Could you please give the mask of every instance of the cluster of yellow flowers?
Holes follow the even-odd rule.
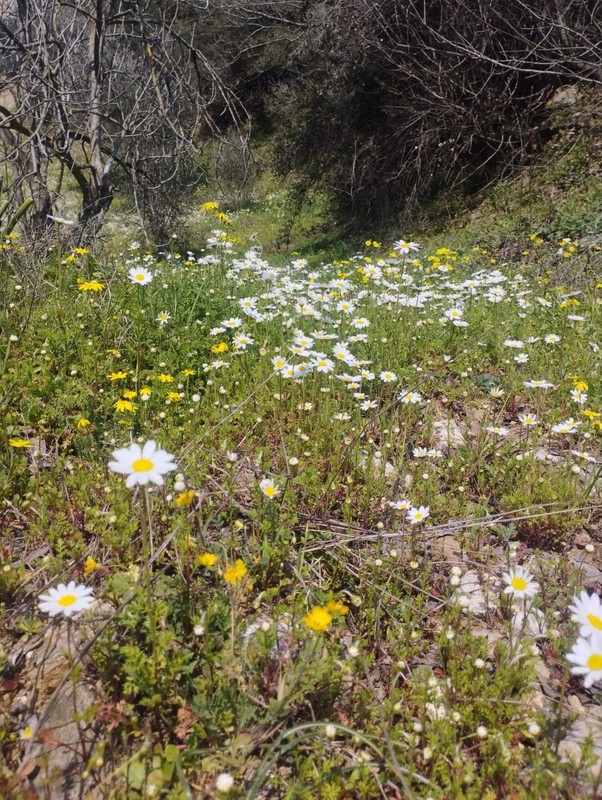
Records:
[[[348,613],[349,609],[345,604],[340,601],[332,600],[324,606],[314,606],[307,615],[303,617],[302,622],[309,628],[317,632],[324,632],[329,628],[334,618]]]
[[[248,572],[246,565],[241,559],[237,559],[234,564],[226,565],[226,568],[221,573],[224,580],[234,586],[246,576]],[[197,556],[197,560],[200,565],[206,568],[211,568],[215,566],[218,560],[218,556],[210,552],[203,552]]]

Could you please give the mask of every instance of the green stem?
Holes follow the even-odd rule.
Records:
[[[560,689],[560,694],[558,700],[557,715],[555,737],[554,746],[555,744],[555,751],[557,754],[562,735],[562,726],[563,706],[570,674],[568,665],[565,668]]]
[[[143,493],[144,500],[141,515],[141,528],[143,544],[143,554],[142,577],[143,586],[146,593],[149,613],[149,625],[153,654],[153,672],[152,681],[155,686],[158,674],[158,650],[156,616],[152,593],[152,557],[153,553],[152,536],[152,522],[150,502],[147,487],[143,486]]]
[[[593,479],[587,487],[582,498],[586,501],[589,499],[591,493],[594,489],[595,485],[602,475],[602,466],[601,464],[594,473]]]

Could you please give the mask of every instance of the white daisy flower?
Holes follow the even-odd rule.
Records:
[[[530,426],[535,426],[538,424],[538,420],[536,414],[523,414],[519,415],[519,420],[521,425],[529,427]]]
[[[230,318],[221,322],[221,326],[225,328],[230,328],[230,329],[242,326],[242,320],[239,318]]]
[[[517,598],[534,597],[540,586],[534,579],[533,575],[522,566],[517,566],[503,574],[503,581],[507,584],[504,590],[504,594],[510,594]]]
[[[416,458],[424,458],[428,457],[429,453],[429,450],[425,447],[415,447],[412,452],[415,459]]]
[[[288,366],[286,358],[281,356],[276,356],[272,358],[272,362],[274,369],[278,372],[285,370]]]
[[[391,371],[382,371],[379,376],[380,380],[386,383],[397,381],[397,377],[395,373]]]
[[[170,320],[171,319],[171,315],[170,313],[166,311],[162,311],[157,315],[156,319],[160,324],[162,326],[166,325]]]
[[[144,285],[149,284],[153,279],[153,275],[150,271],[145,268],[141,267],[134,267],[129,270],[128,276],[131,282],[135,284]]]
[[[92,588],[81,585],[77,585],[73,580],[66,585],[62,583],[56,587],[49,589],[48,593],[39,596],[39,607],[42,612],[48,614],[53,617],[61,614],[68,617],[75,613],[88,609],[92,604],[94,600]]]
[[[398,398],[402,404],[418,404],[422,399],[421,393],[411,391],[400,394]]]
[[[596,632],[592,634],[590,639],[580,637],[567,655],[567,659],[576,666],[571,668],[572,675],[584,675],[584,687],[588,688],[602,679],[602,633]]]
[[[393,501],[388,502],[389,507],[395,510],[406,511],[412,507],[410,501],[403,499],[399,500]]]
[[[503,437],[507,436],[509,431],[507,427],[501,426],[489,426],[485,429],[489,432],[494,433],[498,435]]]
[[[315,370],[320,373],[329,373],[333,371],[335,366],[334,362],[330,359],[326,357],[320,357],[311,362],[312,365]]]
[[[575,388],[570,391],[571,399],[576,403],[580,405],[586,405],[588,397],[586,393],[580,390]]]
[[[530,380],[524,382],[523,385],[527,388],[538,388],[551,389],[555,388],[554,384],[548,381],[544,380]]]
[[[241,298],[238,302],[240,307],[244,310],[249,309],[255,309],[258,301],[256,297],[247,297]]]
[[[597,634],[602,635],[602,603],[598,595],[594,594],[590,595],[587,591],[583,590],[578,597],[574,597],[573,604],[568,607],[572,614],[572,619],[580,624],[580,636],[587,637],[593,634]]]
[[[408,510],[407,515],[407,519],[411,525],[417,524],[423,521],[429,516],[429,507],[421,506],[419,508],[411,507]]]
[[[145,485],[150,482],[159,485],[163,485],[164,481],[162,476],[178,468],[173,460],[174,456],[158,448],[154,440],[149,440],[141,447],[138,443],[133,443],[128,447],[120,448],[112,452],[114,460],[109,462],[108,467],[115,472],[127,475],[126,486],[130,489],[136,485]]]
[[[33,738],[37,730],[39,722],[37,715],[32,715],[28,718],[26,726],[20,731],[20,739],[24,741],[28,741]]]
[[[590,463],[598,463],[596,458],[587,452],[583,451],[572,450],[571,452],[574,457],[584,460]]]
[[[561,337],[555,334],[547,334],[544,338],[544,342],[550,344],[555,344],[561,341]]]
[[[412,242],[408,242],[402,239],[397,241],[393,243],[393,247],[399,254],[406,255],[411,251],[417,251],[420,247],[419,243]]]
[[[233,345],[234,349],[239,350],[245,350],[249,344],[250,345],[254,343],[254,339],[246,333],[241,332],[234,335],[233,340]]]
[[[262,492],[268,499],[272,499],[280,494],[280,488],[273,479],[265,478],[260,481],[259,485]]]
[[[575,421],[572,417],[556,425],[552,426],[552,431],[556,433],[564,434],[568,434],[575,433],[578,427],[582,424],[580,421]]]

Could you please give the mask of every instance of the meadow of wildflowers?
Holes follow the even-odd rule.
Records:
[[[563,744],[580,714],[599,720],[602,673],[602,555],[599,496],[602,455],[602,291],[599,244],[527,236],[520,257],[508,262],[482,246],[425,248],[402,238],[388,246],[368,239],[359,252],[334,262],[291,256],[264,257],[261,247],[236,235],[235,223],[212,202],[202,211],[222,223],[198,252],[150,254],[136,241],[121,255],[79,249],[50,259],[43,271],[28,271],[17,240],[6,240],[3,268],[0,476],[2,484],[2,686],[0,795],[19,797],[73,778],[85,797],[463,798],[596,797],[602,783],[602,761],[590,736],[568,755]],[[42,768],[61,745],[61,734],[50,730],[52,695],[65,685],[72,686],[78,732],[58,780]],[[28,667],[34,649],[60,647],[64,630],[69,642],[65,681],[40,692],[45,670]],[[576,265],[571,286],[550,279],[569,260]],[[85,709],[76,705],[80,683],[94,696]]]

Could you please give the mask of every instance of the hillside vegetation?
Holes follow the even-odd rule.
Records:
[[[245,206],[231,209],[217,188],[201,190],[172,244],[160,253],[124,236],[116,215],[105,241],[78,248],[60,241],[36,259],[13,231],[1,244],[0,483],[1,487],[0,796],[14,798],[356,798],[554,798],[597,798],[602,788],[602,600],[602,532],[599,494],[602,471],[602,268],[599,105],[595,93],[579,89],[573,104],[550,107],[545,157],[506,181],[488,186],[468,208],[448,193],[412,231],[392,230],[386,240],[358,228],[341,241],[327,228],[323,194],[289,218],[286,189],[265,171]]]

